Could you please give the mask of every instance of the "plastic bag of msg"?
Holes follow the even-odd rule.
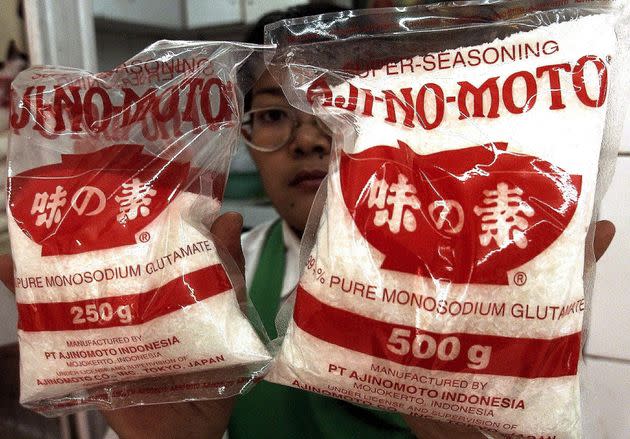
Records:
[[[627,95],[622,75],[628,53],[627,27],[616,27],[625,17],[618,2],[585,2],[471,1],[416,7],[339,13],[275,23],[267,28],[270,42],[278,46],[267,62],[293,106],[321,117],[333,133],[333,151],[327,183],[321,189],[303,239],[302,270],[299,286],[277,322],[286,336],[268,380],[375,407],[465,425],[513,437],[581,438],[579,368],[583,326],[594,268],[590,227],[611,175],[624,117],[623,98]]]
[[[243,96],[263,69],[262,47],[232,43],[184,42],[159,41],[112,71],[96,74],[63,67],[34,67],[22,73],[13,83],[8,188],[9,230],[14,261],[19,321],[21,404],[48,416],[93,407],[108,409],[140,404],[227,397],[237,394],[263,374],[271,358],[267,348],[268,339],[244,293],[243,278],[233,260],[208,231],[218,215],[230,161],[237,143]]]

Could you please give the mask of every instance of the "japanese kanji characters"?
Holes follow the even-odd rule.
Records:
[[[105,209],[106,201],[106,197],[102,190],[93,186],[83,186],[76,191],[71,201],[71,207],[80,215],[93,216],[99,214]],[[93,197],[97,197],[98,201],[98,205],[85,214],[85,212],[88,208]],[[82,198],[79,197],[84,194],[86,195]],[[77,203],[81,200],[80,204]]]
[[[379,209],[376,213],[374,219],[374,224],[380,227],[387,224],[391,232],[396,234],[401,231],[401,223],[405,230],[412,232],[416,230],[417,223],[414,214],[410,209],[419,210],[421,206],[420,202],[416,196],[416,188],[408,183],[407,177],[402,174],[398,174],[398,182],[390,186],[383,180],[379,179],[371,185],[368,203],[369,208],[375,206]],[[386,206],[393,206],[393,210],[391,216]]]
[[[122,192],[124,196],[116,196],[115,199],[120,205],[120,212],[117,217],[118,221],[123,224],[128,221],[137,218],[138,214],[146,218],[150,211],[147,206],[151,203],[151,197],[155,196],[157,192],[147,183],[143,183],[139,179],[134,178],[131,183],[124,183]]]
[[[384,179],[377,179],[371,184],[368,199],[368,207],[378,209],[374,216],[374,224],[379,227],[387,224],[391,232],[396,234],[400,232],[402,226],[407,232],[414,232],[417,228],[417,220],[413,211],[422,209],[421,203],[416,196],[417,190],[415,186],[411,184],[405,175],[399,173],[398,182],[390,185]],[[464,227],[464,211],[460,203],[455,200],[436,200],[428,206],[428,213],[436,228],[450,234],[459,234]],[[391,215],[388,206],[393,206]]]
[[[36,220],[36,225],[39,226],[44,225],[49,229],[53,224],[57,224],[61,221],[62,215],[60,209],[65,206],[67,193],[61,186],[57,186],[55,191],[52,195],[47,192],[37,193],[34,199],[31,211],[31,215],[38,213]]]
[[[121,196],[114,196],[115,201],[119,204],[117,221],[123,224],[140,216],[145,217],[150,213],[151,198],[157,194],[156,190],[151,188],[150,184],[134,177],[131,182],[122,184]],[[32,215],[37,214],[36,221],[36,226],[44,226],[49,229],[54,224],[59,224],[63,216],[62,209],[67,203],[68,192],[63,186],[57,186],[55,192],[51,194],[44,192],[35,194],[31,210]],[[94,216],[104,211],[106,207],[107,197],[102,189],[92,186],[81,186],[74,193],[71,198],[69,207],[81,216]]]
[[[523,191],[519,188],[509,189],[508,183],[498,183],[496,190],[485,190],[483,203],[486,207],[475,206],[474,211],[476,215],[481,216],[483,233],[479,236],[482,246],[488,246],[493,239],[500,248],[504,248],[513,241],[519,248],[523,249],[527,247],[527,238],[523,232],[530,226],[525,216],[531,218],[534,214],[533,208],[526,202],[522,200]]]
[[[521,249],[527,248],[527,239],[524,233],[529,226],[528,218],[534,215],[534,209],[522,199],[523,191],[520,187],[510,188],[507,183],[502,182],[496,185],[496,190],[484,190],[483,206],[474,206],[474,213],[481,218],[479,240],[483,246],[488,246],[493,240],[501,249],[513,242]],[[369,208],[376,208],[373,221],[374,225],[381,227],[387,225],[391,233],[398,234],[402,229],[413,233],[417,228],[417,221],[414,211],[421,211],[422,205],[417,196],[417,188],[400,172],[397,183],[389,184],[385,179],[376,178],[370,186],[367,203]],[[428,217],[433,223],[436,229],[451,235],[457,235],[462,231],[465,223],[464,209],[459,201],[450,199],[440,199],[429,203],[427,207]]]
[[[435,200],[429,207],[429,214],[435,225],[438,230],[443,230],[447,233],[452,234],[456,234],[460,233],[464,225],[464,212],[460,203],[454,200]],[[456,212],[456,221],[453,225],[451,212]]]

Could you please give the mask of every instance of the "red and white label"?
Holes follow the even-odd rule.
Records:
[[[529,155],[510,152],[507,144],[502,142],[423,155],[418,154],[400,141],[398,147],[376,146],[356,154],[341,153],[339,174],[345,203],[358,229],[368,242],[386,256],[381,268],[459,283],[508,284],[507,272],[528,262],[549,247],[564,231],[575,213],[581,189],[581,176],[571,175],[549,162]]]
[[[143,324],[152,320],[232,289],[231,283],[221,263],[182,275],[156,289],[136,294],[129,294],[70,302],[34,303],[18,303],[19,320],[18,328],[24,331],[66,331],[90,329],[99,329]]]
[[[189,173],[189,164],[166,160],[144,153],[142,145],[130,144],[119,144],[110,146],[89,154],[64,154],[60,163],[34,168],[9,178],[9,205],[13,216],[23,232],[42,247],[42,256],[76,254],[90,251],[113,248],[136,243],[136,234],[153,221],[183,188]]]
[[[563,377],[576,374],[580,349],[581,333],[551,339],[519,338],[466,333],[436,333],[409,326],[384,322],[325,304],[317,299],[302,287],[298,286],[294,317],[294,321],[299,328],[317,338],[341,347],[406,366],[418,367],[427,370],[533,378]]]

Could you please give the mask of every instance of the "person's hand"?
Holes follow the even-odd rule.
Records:
[[[122,409],[102,412],[107,421],[121,439],[151,438],[162,439],[220,439],[227,428],[235,398],[224,399],[130,407]],[[242,227],[242,217],[235,213],[226,213],[216,219],[209,229],[214,236],[217,244],[229,253],[240,270],[244,273],[244,259],[240,241],[240,235]]]
[[[221,438],[227,427],[235,398],[202,401],[138,406],[115,410],[102,412],[107,421],[121,439],[143,439],[147,438],[158,439],[216,439]],[[242,225],[242,217],[235,213],[226,213],[215,220],[210,229],[218,246],[229,253],[242,273],[244,269],[244,259],[240,241],[240,236]],[[10,290],[14,292],[13,263],[9,255],[1,255],[0,260],[0,279]]]
[[[220,439],[223,435],[227,428],[235,398],[138,406],[101,412],[112,429],[116,432],[120,439],[143,439],[147,438],[166,439]]]
[[[608,248],[614,237],[616,232],[615,226],[612,222],[605,220],[596,222],[596,227],[593,248],[594,249],[595,259],[598,260],[602,257]]]
[[[416,437],[423,439],[486,439],[487,437],[478,431],[473,429],[419,417],[404,415],[404,419]],[[596,225],[593,248],[596,260],[600,259],[606,251],[615,235],[615,227],[613,223],[609,221],[599,221]]]

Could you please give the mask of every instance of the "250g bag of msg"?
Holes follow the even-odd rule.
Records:
[[[34,67],[24,72],[13,82],[8,183],[8,208],[10,239],[15,266],[22,404],[48,415],[87,407],[114,408],[137,404],[232,396],[261,375],[271,359],[266,347],[268,340],[260,325],[252,326],[245,315],[254,316],[244,298],[238,268],[207,230],[218,214],[230,160],[238,138],[243,94],[262,69],[262,53],[255,46],[227,43],[161,42],[153,45],[109,73],[93,74],[69,68]]]
[[[421,7],[335,14],[277,23],[268,27],[271,42],[279,46],[270,66],[294,106],[320,116],[333,133],[333,151],[320,219],[314,212],[303,242],[303,268],[281,350],[268,380],[374,407],[476,427],[516,437],[580,438],[580,401],[578,371],[589,278],[593,270],[592,235],[587,234],[612,170],[622,115],[617,71],[623,66],[627,41],[614,30],[622,12],[615,2],[564,2],[498,1],[494,2],[459,2]]]

